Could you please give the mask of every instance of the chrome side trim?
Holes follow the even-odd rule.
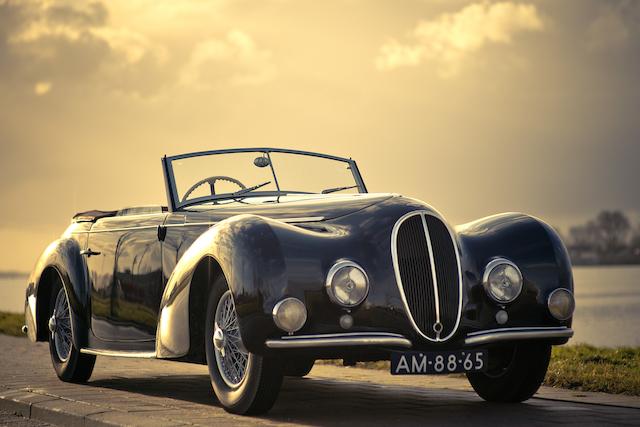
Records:
[[[410,322],[415,331],[421,336],[427,340],[433,342],[445,342],[457,332],[460,323],[462,312],[462,306],[463,282],[459,249],[456,240],[454,232],[448,223],[439,212],[432,208],[432,210],[417,210],[409,212],[396,221],[391,234],[391,247],[392,259],[396,281],[404,306]],[[409,308],[400,275],[397,250],[397,237],[399,229],[403,222],[409,218],[416,215],[420,215],[422,219],[425,230],[427,229],[425,216],[430,215],[442,221],[445,225],[450,235],[455,250],[459,281],[458,312],[456,322],[450,334],[441,339],[438,332],[436,336],[436,340],[425,335],[417,325]],[[433,257],[431,246],[430,237],[427,230],[426,236],[428,244],[431,258]],[[435,293],[436,299],[435,303],[437,312],[439,316],[439,301],[437,293]],[[432,259],[432,274],[435,274],[435,266]],[[437,281],[433,283],[437,286]]]
[[[156,358],[156,352],[127,351],[117,350],[106,350],[96,349],[84,348],[79,351],[85,354],[90,354],[94,355],[115,357],[138,358],[144,358],[151,359]]]
[[[138,230],[151,229],[157,229],[158,225],[150,225],[148,226],[128,227],[116,228],[112,228],[98,229],[94,230],[92,229],[87,231],[83,231],[80,233],[86,233],[93,234],[97,233],[114,232],[118,232]]]
[[[73,232],[74,234],[83,233],[94,233],[117,232],[130,231],[135,230],[154,229],[158,227],[158,225],[152,225],[150,226],[128,227],[82,231]],[[316,217],[302,217],[284,218],[280,219],[276,218],[269,218],[276,221],[280,221],[286,223],[294,223],[317,222],[324,221],[325,217],[318,216]],[[214,222],[195,222],[189,223],[167,224],[160,224],[160,226],[169,228],[193,226],[211,226],[216,225],[218,221]]]
[[[335,347],[356,346],[382,346],[412,348],[412,342],[400,334],[375,332],[373,333],[345,333],[292,336],[284,336],[279,339],[270,339],[265,342],[266,347],[274,349],[299,348]]]
[[[555,338],[568,338],[572,337],[574,333],[572,329],[567,327],[523,327],[521,328],[503,328],[480,331],[469,333],[465,339],[465,345],[479,345],[502,341],[536,339]]]

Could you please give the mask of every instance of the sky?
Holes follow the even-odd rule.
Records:
[[[553,1],[363,0],[212,0],[10,1],[0,1],[0,270],[28,271],[47,244],[59,236],[76,211],[166,203],[160,158],[166,154],[232,147],[271,146],[324,152],[356,159],[370,191],[400,193],[427,201],[455,225],[506,210],[533,214],[563,229],[596,215],[602,209],[622,209],[636,218],[640,209],[640,2],[580,0]]]

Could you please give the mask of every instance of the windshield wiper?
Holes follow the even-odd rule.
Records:
[[[341,191],[349,189],[358,188],[358,185],[354,185],[352,186],[347,186],[331,188],[322,190],[321,193],[322,194],[326,194]]]
[[[263,187],[271,183],[271,181],[269,181],[249,187],[243,189],[229,194],[231,196],[238,196],[251,192],[255,190]]]

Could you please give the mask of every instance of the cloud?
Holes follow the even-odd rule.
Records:
[[[445,13],[433,20],[421,21],[408,36],[408,42],[400,42],[395,39],[389,40],[382,45],[375,63],[378,69],[384,71],[407,66],[416,66],[427,60],[437,62],[439,74],[444,77],[450,77],[458,73],[465,58],[489,44],[510,44],[517,33],[542,31],[544,27],[543,21],[534,5],[508,2],[492,3],[485,2],[468,5],[456,13]]]
[[[110,3],[94,2],[75,2],[63,0],[40,0],[13,2],[0,0],[0,84],[40,94],[34,89],[37,84],[44,81],[59,88],[58,93],[63,93],[66,86],[88,86],[102,90],[146,97],[170,93],[174,89],[194,88],[198,90],[217,88],[224,86],[260,85],[271,80],[277,75],[270,51],[259,46],[249,34],[238,29],[229,31],[221,37],[204,36],[181,44],[167,44],[161,33],[141,30],[136,26],[137,21],[113,22],[110,15]],[[194,12],[205,6],[199,2],[186,4],[180,3],[179,10]],[[156,6],[159,11],[174,10],[173,2]]]
[[[36,95],[41,96],[46,94],[51,90],[52,86],[51,82],[45,81],[40,81],[35,84],[33,90]]]
[[[640,2],[619,1],[610,3],[605,6],[601,7],[597,15],[588,27],[586,37],[586,45],[588,50],[595,51],[603,51],[615,48],[619,48],[627,45],[634,32],[640,25]]]
[[[239,30],[232,30],[222,38],[208,38],[198,43],[193,49],[187,63],[181,72],[180,82],[184,85],[204,90],[211,89],[220,84],[229,83],[233,85],[257,85],[265,83],[276,77],[276,68],[272,61],[272,55],[270,51],[259,47],[249,35]]]
[[[58,1],[26,1],[22,2],[7,2],[0,4],[0,24],[7,24],[4,31],[0,31],[0,65],[4,71],[2,79],[24,84],[28,87],[33,87],[46,79],[50,88],[53,83],[76,85],[86,83],[96,86],[105,86],[112,90],[139,92],[153,90],[150,86],[149,72],[158,68],[167,60],[168,54],[165,48],[131,29],[110,24],[108,11],[102,3],[69,3]],[[42,92],[44,86],[38,86]]]

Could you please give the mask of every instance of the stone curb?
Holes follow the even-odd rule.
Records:
[[[25,418],[67,427],[98,427],[132,425],[141,426],[172,426],[189,425],[178,421],[150,415],[139,415],[131,412],[119,411],[104,407],[96,406],[90,404],[32,392],[27,390],[14,390],[10,391],[3,391],[0,395],[0,409],[21,416]]]

